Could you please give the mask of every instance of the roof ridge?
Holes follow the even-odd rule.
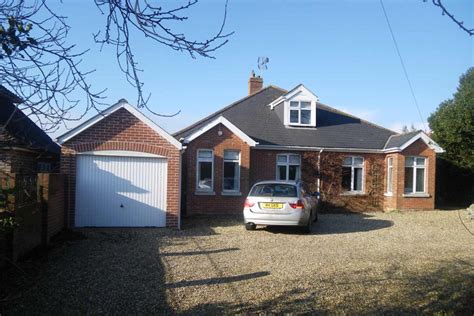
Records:
[[[347,116],[358,119],[362,122],[364,122],[375,127],[383,129],[398,135],[399,133],[396,132],[392,130],[382,126],[369,121],[361,118],[354,115],[341,110],[335,108],[319,101],[318,102],[318,103],[331,109],[341,114],[347,115]],[[395,135],[390,135],[393,136]]]
[[[172,134],[173,138],[180,134],[185,132],[208,120],[230,108],[252,97],[253,97],[267,89],[272,88],[279,90],[283,92],[287,92],[286,90],[277,86],[273,85],[269,85],[265,87],[236,101],[235,101],[224,107],[213,113],[212,113],[198,121]]]

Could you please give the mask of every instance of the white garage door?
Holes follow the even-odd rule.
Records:
[[[121,156],[113,156],[118,153],[102,152],[101,155],[77,155],[76,190],[75,224],[78,228],[91,226],[100,227],[142,227],[149,226],[164,227],[166,224],[167,158],[155,157],[143,157],[138,153],[121,152]]]

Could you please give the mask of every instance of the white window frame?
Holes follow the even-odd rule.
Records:
[[[351,169],[351,183],[350,190],[348,191],[344,191],[343,194],[363,194],[365,191],[365,160],[363,157],[357,156],[345,156],[344,159],[349,158],[351,158],[351,164],[345,164],[343,160],[343,162],[342,166],[345,167],[350,167]],[[354,190],[354,169],[356,168],[362,168],[362,178],[361,180],[362,186],[361,190]],[[354,162],[356,158],[358,158],[362,159],[362,164],[355,164]]]
[[[214,151],[211,149],[198,149],[196,153],[196,186],[195,188],[196,192],[213,192],[214,190]],[[211,179],[211,188],[209,189],[205,189],[199,188],[200,171],[199,164],[201,162],[211,162],[211,172],[212,170]],[[202,151],[209,151],[212,153],[212,157],[208,158],[200,158],[198,153]]]
[[[288,124],[292,126],[314,126],[313,117],[313,112],[314,110],[311,101],[299,100],[295,100],[293,101],[289,101],[288,106]],[[310,111],[310,122],[306,124],[305,123],[301,123],[301,104],[303,103],[308,103],[309,107],[309,109],[302,109],[305,110]],[[297,123],[291,122],[291,111],[293,110],[297,110],[298,112],[298,121]],[[299,105],[296,107],[292,107],[291,104],[293,103],[297,103]]]
[[[394,157],[387,157],[387,175],[386,190],[386,194],[388,195],[392,195],[393,193],[393,165]]]
[[[280,154],[276,154],[276,180],[280,180],[278,176],[279,170],[278,166],[286,166],[286,174],[284,182],[285,181],[289,181],[289,166],[293,166],[295,165],[299,166],[299,171],[295,180],[295,181],[301,179],[301,169],[302,171],[301,162],[301,155],[293,153],[284,153]],[[294,163],[290,163],[290,156],[298,156],[299,158],[299,162],[298,164]],[[279,162],[278,156],[279,157],[281,156],[286,156],[286,162]]]
[[[240,192],[240,185],[241,165],[241,153],[239,150],[235,149],[225,149],[223,155],[222,176],[222,191],[225,192],[233,193]],[[237,188],[233,190],[227,190],[224,188],[224,184],[225,180],[224,178],[225,162],[237,162],[238,164],[238,169],[236,177],[237,177]],[[229,151],[238,153],[238,158],[236,159],[227,159],[225,158],[225,154],[226,150],[228,153]]]
[[[428,184],[427,180],[428,176],[427,171],[428,160],[427,157],[419,156],[406,156],[405,158],[404,169],[404,175],[406,175],[405,168],[413,168],[413,180],[412,178],[413,187],[411,192],[407,192],[405,186],[405,178],[404,181],[404,185],[403,187],[404,191],[403,191],[405,195],[409,195],[426,194],[427,192],[427,184]],[[416,187],[417,171],[419,169],[424,169],[423,189],[425,189],[422,191],[416,191]],[[413,158],[414,164],[410,166],[407,166],[407,158]],[[424,165],[418,165],[417,163],[417,159],[423,159],[424,161]]]

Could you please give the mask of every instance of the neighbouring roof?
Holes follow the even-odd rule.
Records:
[[[177,148],[181,150],[182,146],[181,143],[159,126],[134,107],[128,103],[125,99],[121,99],[115,104],[81,124],[73,129],[62,135],[57,138],[58,143],[62,144],[87,129],[96,124],[105,118],[122,108],[126,110],[153,130]]]
[[[3,146],[22,147],[33,150],[46,151],[52,153],[59,154],[61,148],[52,139],[14,104],[21,102],[21,99],[16,96],[5,88],[0,85],[0,126],[5,126],[6,133],[1,133],[0,140]]]
[[[289,92],[283,89],[273,86],[269,86],[256,93],[246,97],[224,108],[173,135],[178,139],[185,138],[199,130],[219,116],[223,116],[242,131],[257,142],[259,146],[293,146],[308,147],[331,148],[377,149],[382,151],[389,137],[397,133],[343,112],[322,103],[318,102],[316,106],[316,127],[298,128],[286,127],[281,120],[276,110],[272,110],[269,106],[274,100]]]
[[[22,99],[10,91],[6,88],[4,86],[0,85],[0,97],[4,98],[8,100],[13,103],[22,103]]]

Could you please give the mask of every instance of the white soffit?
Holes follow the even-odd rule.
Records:
[[[220,115],[219,117],[205,125],[201,128],[184,139],[184,143],[188,143],[192,141],[198,137],[211,129],[219,124],[223,125],[230,130],[230,131],[252,147],[256,146],[258,143],[256,142],[224,117]]]

